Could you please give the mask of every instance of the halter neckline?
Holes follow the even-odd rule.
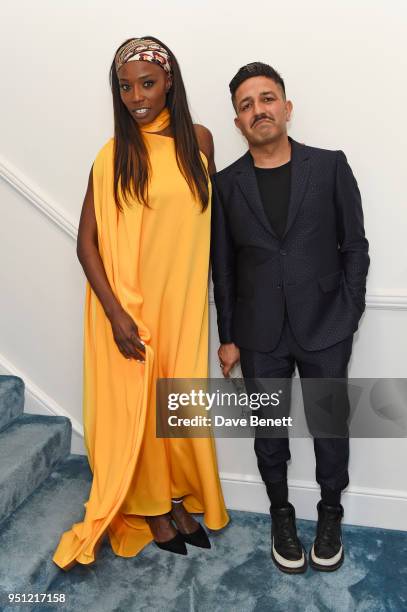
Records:
[[[140,131],[148,133],[155,133],[160,132],[167,128],[170,124],[170,113],[167,107],[164,107],[163,109],[157,116],[154,120],[147,124],[140,126]]]

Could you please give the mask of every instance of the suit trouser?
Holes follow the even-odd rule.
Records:
[[[287,379],[287,384],[291,385],[291,378],[297,365],[300,378],[331,378],[346,379],[348,363],[352,352],[353,335],[338,343],[323,350],[315,351],[305,351],[296,341],[286,315],[280,339],[276,348],[270,352],[258,352],[241,348],[240,352],[242,373],[245,379],[266,378]],[[314,437],[314,449],[316,461],[316,479],[319,484],[330,489],[343,490],[348,484],[349,436],[342,437]],[[255,449],[259,471],[264,482],[278,482],[287,479],[287,462],[291,457],[288,437],[257,437],[256,431]],[[346,390],[337,409],[343,412],[345,421],[349,412],[349,400]],[[307,411],[307,398],[303,388],[303,398],[305,411]],[[252,385],[255,381],[249,380]]]

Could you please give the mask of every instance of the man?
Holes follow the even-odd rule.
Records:
[[[291,378],[297,365],[300,378],[346,378],[354,334],[365,307],[365,285],[369,265],[368,242],[365,237],[361,201],[357,184],[343,152],[323,150],[298,143],[287,135],[287,126],[292,110],[292,103],[286,99],[283,79],[271,66],[258,62],[242,66],[229,85],[236,116],[235,123],[247,140],[249,152],[213,177],[212,265],[220,344],[218,354],[224,376],[228,376],[231,369],[240,359],[244,379],[267,378]],[[341,492],[348,484],[349,438],[345,437],[315,438],[316,479],[321,488],[316,539],[308,557],[312,568],[332,572],[342,564],[344,557],[341,535]],[[288,438],[259,437],[256,433],[255,448],[259,469],[271,502],[272,534],[272,559],[282,572],[297,573],[306,571],[307,559],[296,531],[294,507],[288,502],[287,462],[290,458]],[[343,415],[349,411],[348,398],[345,392]]]

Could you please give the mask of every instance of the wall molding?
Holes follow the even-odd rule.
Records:
[[[407,295],[391,295],[383,293],[384,294],[367,294],[366,299],[366,305],[369,309],[388,310],[407,310]]]
[[[26,178],[8,163],[4,159],[0,159],[0,177],[5,181],[26,199],[32,205],[61,229],[67,235],[76,240],[77,237],[78,227],[60,207],[50,202],[40,191],[37,187],[29,183]]]
[[[55,224],[67,235],[76,241],[78,230],[78,226],[67,214],[61,207],[49,201],[44,194],[41,193],[38,187],[32,184],[15,168],[8,162],[0,157],[0,177],[12,187],[39,211]],[[407,295],[389,294],[385,292],[381,293],[366,294],[366,307],[369,309],[382,310],[407,310]],[[214,305],[213,295],[210,292],[209,301],[210,305]]]
[[[370,310],[396,310],[403,311],[407,310],[407,296],[401,295],[391,295],[383,293],[384,294],[366,294],[366,308]],[[213,295],[210,294],[209,299],[209,305],[215,305]]]

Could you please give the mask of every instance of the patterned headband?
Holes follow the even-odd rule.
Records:
[[[158,64],[165,70],[167,74],[171,76],[172,72],[169,55],[166,49],[156,42],[149,39],[136,39],[132,39],[117,52],[115,60],[116,75],[120,69],[127,61],[149,61]]]

